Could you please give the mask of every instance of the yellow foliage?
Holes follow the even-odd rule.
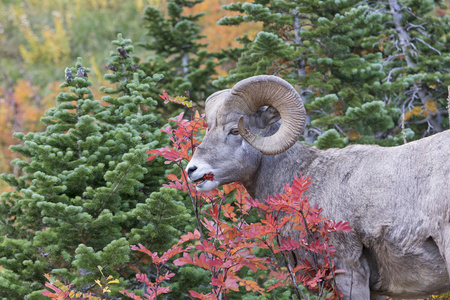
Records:
[[[209,43],[207,49],[212,52],[217,51],[231,47],[236,47],[241,45],[234,39],[246,33],[249,35],[249,38],[254,38],[261,29],[263,25],[252,23],[244,23],[238,26],[220,26],[216,24],[223,16],[230,16],[238,14],[233,12],[222,10],[221,6],[237,2],[240,0],[208,0],[194,6],[193,8],[185,10],[184,15],[192,15],[204,12],[207,17],[200,18],[199,25],[203,28],[201,33],[208,37],[200,42],[205,43]]]
[[[415,106],[414,108],[404,114],[404,119],[405,121],[408,120],[414,116],[428,116],[428,112],[424,110],[421,106]]]
[[[427,110],[432,113],[434,114],[438,112],[437,105],[437,101],[432,100],[428,100],[427,102],[426,100],[425,106],[426,110]]]
[[[85,0],[83,1],[79,0],[72,3],[76,5],[73,10],[78,14],[89,9],[103,10],[106,9],[117,8],[121,6],[125,2],[113,0]],[[134,0],[132,1],[139,11],[143,12],[146,6],[161,7],[163,1],[159,0]],[[54,1],[52,0],[45,0],[48,1]]]
[[[102,82],[103,80],[103,73],[101,72],[99,67],[95,59],[91,54],[89,57],[90,71],[91,69],[90,76],[93,77],[94,77],[94,82]],[[92,78],[91,79],[92,81]]]
[[[109,293],[111,292],[110,287],[109,285],[113,283],[119,283],[121,282],[117,279],[114,279],[112,275],[109,275],[106,279],[102,271],[103,269],[99,264],[97,267],[99,270],[102,276],[102,278],[100,281],[99,279],[95,280],[95,284],[96,282],[100,287],[102,289],[102,293]],[[103,282],[105,282],[103,287],[102,281]]]
[[[137,7],[138,11],[143,12],[147,6],[149,6],[156,7],[160,9],[163,7],[164,1],[158,0],[134,0],[135,6]]]
[[[434,295],[429,298],[431,300],[450,300],[450,293],[446,293],[448,294],[436,295]]]
[[[424,106],[416,106],[412,109],[404,114],[404,121],[408,120],[414,116],[420,116],[425,117],[429,116],[429,113],[434,114],[438,112],[437,105],[437,101],[433,100],[429,100],[425,102]]]
[[[45,25],[41,33],[42,37],[38,37],[33,31],[27,22],[23,22],[20,27],[28,43],[27,47],[21,44],[19,50],[26,64],[40,63],[45,64],[51,63],[58,64],[62,62],[65,58],[69,57],[70,51],[70,39],[64,27],[64,23],[60,14],[55,12],[53,15],[53,28],[48,25]]]
[[[0,89],[0,173],[12,173],[18,175],[19,169],[10,165],[10,161],[15,158],[19,157],[18,153],[13,153],[9,148],[10,145],[18,144],[18,140],[12,137],[14,132],[35,132],[43,130],[43,124],[39,122],[45,110],[54,104],[47,101],[41,101],[39,94],[39,87],[33,86],[30,81],[23,79],[19,79],[14,85],[10,86],[5,81],[5,86]],[[12,190],[0,182],[0,193]]]
[[[106,283],[110,284],[115,283],[119,283],[121,282],[117,279],[113,279],[111,280],[110,280]],[[112,276],[107,277],[110,278],[112,278]]]
[[[18,79],[18,80],[15,87],[14,88],[14,95],[18,102],[24,102],[31,98],[37,91],[32,88],[34,88],[29,81],[22,79]]]
[[[346,136],[351,140],[355,140],[359,138],[360,136],[361,138],[361,133],[357,132],[355,129],[351,128],[350,128],[349,132]]]

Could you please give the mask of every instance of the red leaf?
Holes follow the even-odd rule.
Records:
[[[184,251],[184,250],[182,247],[174,245],[174,246],[163,254],[161,258],[161,261],[166,262],[174,256]]]
[[[183,252],[183,257],[179,258],[174,261],[174,264],[177,266],[181,266],[187,264],[193,264],[193,261],[189,254],[185,252],[184,254]]]
[[[210,173],[204,174],[202,178],[205,180],[213,181],[214,180],[214,176],[213,173],[209,172]]]
[[[134,245],[132,245],[129,247],[133,250],[138,251],[145,253],[151,257],[153,257],[153,252],[150,251],[141,244],[138,244],[138,246]],[[156,252],[155,254],[157,255]]]
[[[123,289],[119,292],[124,295],[125,295],[134,300],[141,300],[143,299],[139,296],[138,296],[131,292],[129,292],[124,289]]]
[[[180,123],[182,121],[184,114],[184,112],[182,112],[175,118],[171,118],[168,120],[173,121],[177,123]]]
[[[136,279],[140,282],[150,284],[150,282],[146,274],[136,274]]]
[[[216,300],[217,298],[216,296],[210,293],[206,294],[206,295],[202,293],[194,292],[196,291],[189,290],[190,295],[195,298],[203,300]]]
[[[217,257],[221,259],[224,259],[225,257],[225,251],[218,251],[215,245],[203,239],[202,244],[200,244],[195,246],[196,249],[208,253],[212,254]]]
[[[185,235],[182,235],[181,238],[180,243],[183,243],[187,241],[197,239],[197,240],[201,238],[200,233],[196,228],[194,231],[194,233],[189,232]]]
[[[210,262],[202,252],[199,257],[195,253],[192,258],[191,258],[189,254],[185,252],[182,257],[174,261],[175,266],[181,266],[187,264],[195,265],[204,269],[209,270],[211,266],[209,262]]]
[[[275,289],[280,287],[284,287],[287,286],[287,282],[285,281],[278,281],[274,284],[270,285],[267,289],[268,293],[269,292]]]
[[[167,178],[172,181],[178,181],[178,180],[177,176],[173,174],[169,174],[168,176],[167,174]]]
[[[160,295],[161,294],[170,292],[170,287],[166,286],[168,287],[164,287],[158,286],[156,290],[156,295]]]
[[[160,155],[160,151],[157,149],[155,149],[146,151],[148,153],[154,154],[148,157],[147,158],[148,161],[152,161],[153,160],[159,155]]]
[[[170,96],[165,92],[167,91],[163,90],[163,94],[158,96],[160,97],[164,100],[164,104],[165,104],[169,103],[170,99]]]
[[[156,155],[161,155],[169,161],[164,162],[166,164],[177,161],[179,161],[182,159],[182,155],[172,148],[170,148],[167,146],[164,148],[149,150],[146,152]],[[149,156],[147,159],[150,161],[154,159],[157,156]]]
[[[276,252],[277,253],[281,251],[291,251],[300,248],[300,243],[297,241],[293,240],[289,237],[288,236],[287,240],[281,240],[281,244],[282,246],[277,249]]]
[[[218,278],[211,278],[211,285],[212,285],[224,288],[225,289],[232,289],[230,290],[238,291],[239,289],[238,279],[231,277],[227,277],[224,281],[224,276],[221,274],[219,274]]]

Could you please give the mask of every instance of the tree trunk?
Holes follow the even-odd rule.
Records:
[[[404,55],[407,66],[411,68],[416,67],[416,64],[413,60],[411,54],[412,49],[410,36],[404,28],[401,23],[402,17],[401,11],[402,9],[399,4],[397,0],[389,0],[389,6],[391,15],[392,13],[393,21],[394,25],[397,32],[400,46]],[[438,119],[436,114],[430,111],[425,108],[429,114],[426,119],[434,132],[439,132],[444,131]],[[426,103],[431,97],[430,93],[426,89],[428,88],[423,84],[418,85],[414,85],[417,89],[417,94],[422,104],[425,105]]]
[[[297,10],[293,9],[294,21],[294,34],[295,38],[294,42],[298,45],[301,45],[302,41],[299,35],[301,30],[300,21]],[[314,139],[314,134],[310,130],[311,122],[311,118],[307,113],[305,120],[305,127],[304,131],[303,136],[306,142],[313,145]],[[303,57],[299,57],[295,62],[298,78],[306,77],[305,63],[305,59]],[[299,93],[305,105],[307,101],[306,95],[308,90],[300,86]]]

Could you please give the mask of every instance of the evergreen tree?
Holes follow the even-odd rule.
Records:
[[[3,234],[0,238],[0,296],[5,299],[20,299],[27,295],[28,299],[44,298],[40,293],[45,282],[44,273],[50,273],[64,281],[72,282],[81,291],[95,292],[98,286],[94,281],[102,277],[97,266],[101,266],[104,274],[123,278],[136,273],[127,267],[140,268],[142,263],[130,250],[130,245],[139,243],[159,249],[167,249],[191,221],[191,217],[184,204],[184,199],[177,192],[163,188],[158,190],[165,171],[161,161],[147,162],[146,150],[162,146],[167,142],[156,125],[155,100],[148,96],[148,90],[162,76],[156,75],[150,77],[136,67],[139,58],[132,56],[133,48],[130,40],[123,39],[119,33],[118,40],[112,42],[118,47],[111,53],[109,67],[113,72],[104,76],[116,86],[101,90],[109,95],[94,101],[88,78],[89,69],[83,67],[79,59],[74,68],[66,68],[66,80],[60,87],[66,90],[58,95],[56,108],[50,109],[42,119],[47,129],[41,133],[15,134],[23,143],[10,148],[22,154],[26,159],[13,161],[21,169],[24,175],[3,174],[1,178],[16,189],[12,192],[3,194],[0,203],[0,230]],[[123,285],[131,286],[129,281]]]
[[[210,53],[205,49],[207,45],[199,41],[205,37],[200,34],[201,29],[198,25],[198,21],[205,14],[187,15],[185,9],[190,8],[205,0],[173,0],[167,2],[167,17],[160,9],[153,7],[147,7],[144,18],[147,22],[148,34],[152,40],[143,46],[147,49],[152,51],[156,54],[148,58],[146,62],[141,64],[141,68],[149,74],[159,73],[164,75],[164,79],[159,80],[157,94],[162,90],[170,91],[172,95],[184,95],[188,91],[190,99],[197,102],[205,99],[217,89],[211,85],[212,78],[216,73],[215,69],[222,61],[218,59],[216,54]]]
[[[379,7],[375,8],[356,0],[344,1],[325,0],[319,1],[290,0],[286,1],[255,0],[250,3],[237,3],[226,6],[227,10],[239,12],[237,16],[223,18],[219,24],[231,26],[247,22],[263,22],[263,30],[252,40],[244,36],[241,40],[243,44],[243,50],[236,69],[230,72],[229,76],[220,78],[215,83],[223,87],[229,84],[250,76],[260,74],[274,74],[282,77],[298,87],[304,100],[308,115],[304,137],[306,142],[313,143],[319,148],[342,147],[349,143],[375,143],[383,145],[394,145],[403,143],[400,123],[401,117],[401,109],[387,97],[383,90],[383,81],[391,71],[386,65],[385,54],[374,46],[383,35],[385,23],[390,20],[390,15],[384,12]],[[412,138],[413,132],[406,129],[407,138]]]
[[[383,79],[382,90],[385,94],[386,99],[399,107],[404,115],[405,127],[410,128],[414,131],[416,138],[442,131],[449,127],[446,96],[447,92],[447,87],[450,83],[450,41],[448,34],[450,27],[450,14],[438,16],[434,13],[437,5],[444,9],[442,1],[418,1],[385,0],[372,3],[374,9],[382,12],[389,16],[389,20],[386,24],[382,33],[373,41],[379,51],[383,53],[383,66],[386,75]]]

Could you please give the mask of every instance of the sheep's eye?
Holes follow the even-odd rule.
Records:
[[[234,128],[230,130],[230,134],[237,135],[239,134],[239,130],[236,128]]]

